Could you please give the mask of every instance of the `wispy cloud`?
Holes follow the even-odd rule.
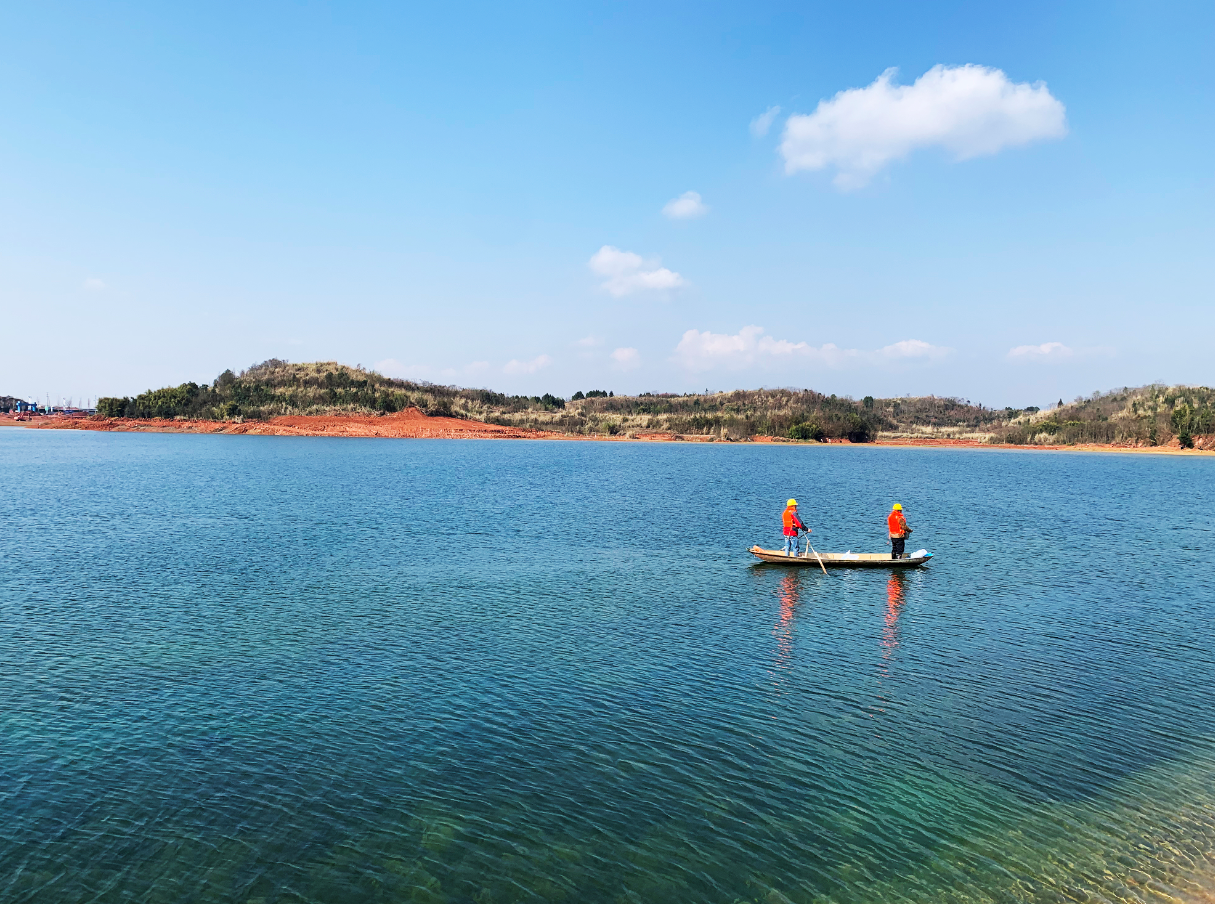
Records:
[[[629,347],[622,347],[614,350],[610,356],[613,362],[613,366],[620,370],[625,371],[633,370],[640,366],[641,362],[640,352],[635,348]]]
[[[688,191],[668,202],[662,209],[663,214],[671,219],[688,219],[700,217],[706,214],[709,210],[708,206],[704,204],[700,194],[694,191]]]
[[[680,274],[660,266],[658,257],[648,260],[635,253],[623,251],[613,246],[604,245],[591,258],[588,263],[591,270],[603,279],[601,286],[609,293],[618,297],[641,291],[674,289],[684,285],[685,281]]]
[[[1012,363],[1028,364],[1032,363],[1047,364],[1062,364],[1068,362],[1090,361],[1096,358],[1111,358],[1117,355],[1117,349],[1109,346],[1096,346],[1070,347],[1060,342],[1048,342],[1037,345],[1024,345],[1015,347],[1009,350],[1006,357]]]
[[[82,284],[82,288],[88,291],[102,291],[109,287],[107,285],[101,278],[91,277],[84,280]]]
[[[485,371],[489,366],[488,362],[480,361],[472,362],[461,367],[437,367],[425,364],[405,364],[394,358],[388,358],[374,363],[373,369],[382,375],[399,379],[437,381],[473,377]]]
[[[373,369],[382,375],[399,379],[428,379],[428,375],[433,373],[435,369],[428,366],[415,364],[407,365],[394,358],[388,358],[377,362],[373,365]]]
[[[738,334],[720,334],[692,329],[686,331],[675,349],[674,359],[689,371],[700,371],[723,367],[731,369],[743,369],[761,362],[790,361],[848,353],[831,344],[815,349],[804,341],[792,342],[765,335],[762,327],[752,325],[742,328]]]
[[[1072,358],[1075,353],[1073,349],[1060,342],[1048,342],[1038,345],[1024,345],[1015,347],[1009,350],[1007,357],[1014,361],[1051,361],[1055,362]]]
[[[921,340],[912,339],[900,341],[877,350],[877,355],[890,360],[923,358],[928,359],[934,359],[943,357],[949,354],[953,349],[940,346],[936,346]]]
[[[933,360],[948,355],[951,350],[919,340],[904,340],[874,351],[841,348],[832,343],[816,347],[804,341],[795,342],[766,335],[762,327],[751,325],[741,329],[738,334],[720,334],[692,329],[686,331],[674,351],[674,360],[689,371],[702,371],[720,368],[739,370],[757,366],[771,367],[791,363],[801,363],[832,367],[844,365],[852,362],[878,364],[911,359]]]
[[[1012,83],[1002,70],[976,65],[949,67],[938,64],[908,87],[894,84],[896,69],[888,69],[868,87],[847,89],[820,103],[812,114],[794,114],[788,118],[780,147],[787,173],[835,167],[835,185],[846,190],[864,186],[880,169],[918,148],[941,147],[960,160],[994,154],[1003,149],[1045,139],[1062,137],[1067,131],[1064,105],[1052,96],[1044,83]]]
[[[532,374],[550,365],[553,361],[548,355],[542,354],[533,359],[527,361],[511,360],[503,367],[503,372],[509,374]]]
[[[781,111],[781,106],[770,106],[765,112],[756,117],[750,122],[749,129],[753,137],[763,137],[768,133],[774,120],[778,116]]]
[[[603,344],[603,340],[601,338],[591,335],[576,341],[574,344],[579,347],[586,348],[592,348]]]

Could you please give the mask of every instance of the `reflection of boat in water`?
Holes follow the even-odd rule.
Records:
[[[889,553],[867,553],[863,554],[851,553],[824,553],[794,556],[786,555],[783,551],[764,549],[758,546],[752,546],[748,551],[766,563],[785,565],[818,567],[820,558],[824,567],[854,568],[858,567],[883,568],[912,568],[924,565],[934,555],[926,552],[903,559],[892,559]]]

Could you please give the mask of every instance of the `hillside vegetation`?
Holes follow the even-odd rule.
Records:
[[[147,392],[133,398],[102,398],[98,404],[99,416],[125,418],[181,418],[211,420],[265,420],[279,415],[390,414],[413,406],[431,415],[472,419],[511,427],[587,435],[614,435],[658,432],[739,441],[758,435],[805,440],[871,441],[879,435],[976,439],[980,441],[1045,444],[1082,442],[1164,444],[1177,437],[1183,444],[1215,431],[1215,390],[1155,386],[1096,395],[1046,412],[1036,409],[989,409],[954,398],[854,399],[795,389],[741,390],[700,395],[654,394],[621,397],[602,390],[579,392],[569,401],[554,395],[525,396],[394,379],[366,370],[330,362],[294,364],[273,358],[237,374],[228,369],[210,384],[189,383]]]
[[[1092,396],[1038,415],[1013,420],[993,432],[992,441],[1025,444],[1115,443],[1142,446],[1166,445],[1176,439],[1181,448],[1194,447],[1197,439],[1215,435],[1215,390],[1205,387],[1151,385],[1135,389],[1126,388]]]

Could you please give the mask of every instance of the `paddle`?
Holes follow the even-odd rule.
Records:
[[[813,552],[825,576],[827,573],[820,556],[817,553],[817,552],[810,543],[808,537],[808,532],[807,530],[806,539],[807,547]]]

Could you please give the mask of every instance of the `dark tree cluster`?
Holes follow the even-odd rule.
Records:
[[[683,395],[671,393],[643,393],[637,396],[586,395],[578,410],[582,416],[618,424],[645,421],[648,428],[686,435],[710,435],[724,439],[743,439],[758,435],[779,436],[805,440],[850,439],[855,442],[868,442],[890,423],[882,413],[851,400],[804,390],[740,390],[730,393]]]

